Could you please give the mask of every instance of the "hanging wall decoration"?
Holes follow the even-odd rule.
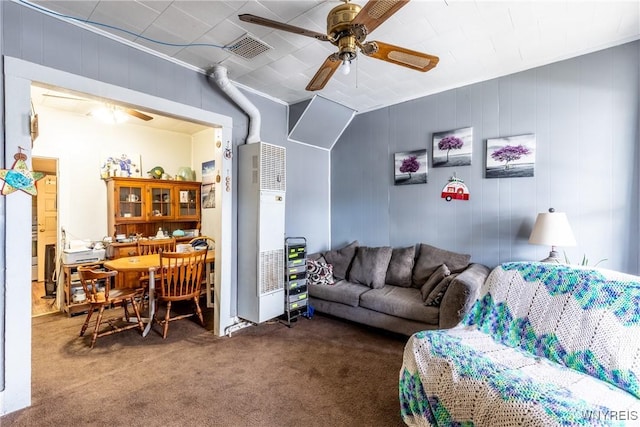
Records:
[[[401,185],[427,183],[427,150],[414,150],[416,151],[399,152],[394,154],[394,185]]]
[[[24,192],[33,196],[37,195],[36,182],[37,181],[46,175],[42,172],[33,172],[29,170],[26,163],[27,155],[22,152],[22,147],[19,147],[19,152],[14,155],[15,161],[11,169],[0,169],[0,180],[4,181],[1,192],[3,196],[19,190]]]
[[[215,198],[215,175],[216,171],[215,166],[215,160],[210,160],[202,163],[202,171],[201,196],[202,198],[201,205],[203,209],[211,209],[216,207]]]
[[[485,178],[491,178],[528,177],[534,177],[536,139],[534,134],[521,135],[498,138],[487,139],[487,149]]]
[[[471,165],[472,153],[473,131],[472,127],[463,128],[433,133],[432,167],[449,167],[466,166]]]
[[[465,184],[463,180],[456,177],[455,173],[449,180],[447,184],[442,188],[441,198],[443,198],[447,201],[456,200],[461,200],[468,201],[470,196],[469,191]]]

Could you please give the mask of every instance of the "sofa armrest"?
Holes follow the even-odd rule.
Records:
[[[490,271],[488,267],[484,265],[476,263],[472,263],[451,282],[441,301],[439,316],[439,329],[446,329],[451,328],[457,325],[465,314],[470,310],[478,295],[481,287],[484,283]]]

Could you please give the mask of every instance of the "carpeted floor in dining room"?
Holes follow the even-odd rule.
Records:
[[[166,340],[153,330],[145,339],[135,329],[97,339],[94,349],[89,349],[90,335],[77,337],[85,315],[70,317],[58,314],[33,318],[32,350],[32,406],[0,418],[0,426],[144,426],[311,426],[402,426],[398,394],[398,378],[406,337],[388,333],[316,313],[311,319],[301,318],[290,328],[280,322],[274,321],[242,329],[227,337],[217,337],[190,319],[172,322]]]

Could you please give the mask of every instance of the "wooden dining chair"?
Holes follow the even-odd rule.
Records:
[[[202,235],[204,236],[193,237],[188,243],[195,249],[201,249],[206,248],[209,250],[215,250],[215,239],[211,237]],[[214,276],[215,266],[215,262],[212,262],[210,272],[212,276]],[[202,284],[206,286],[206,273]],[[212,299],[212,294],[206,298],[208,302]],[[205,293],[207,289],[204,289],[200,292]],[[213,279],[211,283],[213,284]]]
[[[129,288],[113,289],[113,279],[119,272],[98,270],[98,266],[82,266],[77,269],[89,306],[86,319],[80,331],[80,336],[84,336],[94,312],[98,311],[90,347],[93,348],[98,337],[109,335],[130,329],[137,328],[142,332],[144,328],[136,300],[143,294],[143,288]],[[104,309],[112,306],[122,305],[124,312],[124,320],[120,317],[103,319]],[[129,322],[130,317],[127,305],[131,303],[137,322]],[[101,328],[104,319],[110,328]]]
[[[138,255],[142,255],[157,254],[164,251],[175,252],[176,246],[176,239],[173,237],[169,238],[161,239],[141,239],[137,241],[137,249]]]
[[[137,251],[138,255],[145,255],[156,254],[167,251],[171,252],[175,252],[176,248],[176,239],[172,237],[171,238],[161,239],[141,239],[137,241]],[[148,273],[142,273],[139,279],[140,285],[147,287],[149,278]]]
[[[156,286],[155,295],[158,307],[164,304],[166,308],[163,320],[158,317],[158,309],[154,315],[154,322],[159,324],[162,328],[162,337],[166,338],[168,332],[169,322],[197,315],[201,326],[205,326],[201,308],[199,304],[200,292],[205,270],[205,262],[208,250],[206,248],[189,252],[161,252],[160,257],[160,267],[159,271],[160,281]],[[178,301],[194,301],[195,311],[184,314],[177,314],[172,317],[171,312],[172,303]]]

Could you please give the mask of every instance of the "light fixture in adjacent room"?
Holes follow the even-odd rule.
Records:
[[[126,122],[128,119],[128,115],[126,112],[114,105],[106,105],[97,108],[91,111],[90,115],[108,124],[120,124]]]
[[[538,214],[529,239],[529,243],[534,244],[551,246],[551,251],[548,257],[540,261],[545,262],[562,263],[556,250],[556,246],[576,246],[575,238],[565,213],[559,212],[555,212],[555,209],[550,208],[548,212]]]

